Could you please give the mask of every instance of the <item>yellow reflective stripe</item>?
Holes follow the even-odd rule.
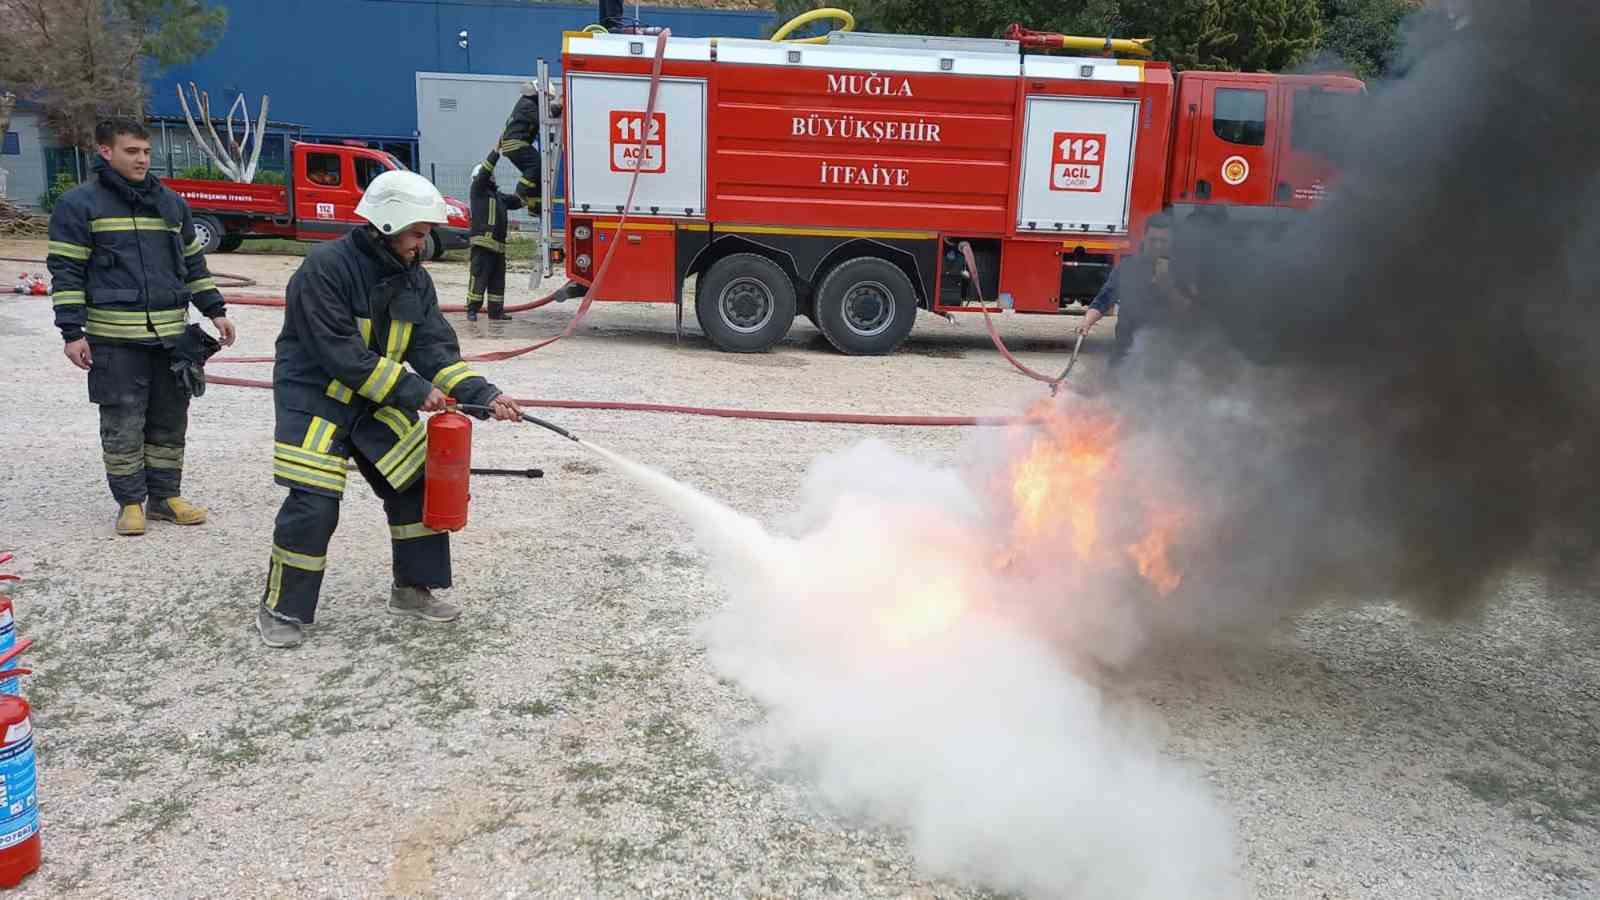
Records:
[[[356,319],[363,343],[369,346],[371,342],[372,322],[370,318],[356,317]]]
[[[180,226],[170,225],[160,218],[140,217],[110,217],[90,220],[90,232],[128,231],[137,230],[161,230],[175,232],[180,231]]]
[[[504,153],[514,151],[522,148],[531,147],[529,142],[518,139],[510,139],[501,141],[499,148],[499,152]]]
[[[48,241],[48,253],[78,260],[89,260],[92,251],[92,247],[61,241],[53,241]]]
[[[427,527],[420,522],[403,525],[391,525],[389,529],[393,540],[397,541],[410,540],[440,534],[441,532]]]
[[[346,470],[345,459],[341,456],[315,451],[281,442],[274,442],[274,460],[320,470],[343,477]]]
[[[143,448],[147,466],[153,468],[182,469],[184,455],[184,447],[168,447],[146,443]]]
[[[192,281],[187,282],[187,286],[190,291],[197,294],[207,291],[217,290],[217,286],[212,277],[207,277]]]
[[[268,609],[275,609],[281,596],[282,566],[274,557],[269,564],[269,588],[264,602]]]
[[[325,391],[325,395],[347,405],[354,398],[354,391],[337,380],[332,380]]]
[[[421,470],[426,460],[426,444],[416,447],[416,449],[394,472],[385,476],[392,486],[398,488],[405,484]]]
[[[376,402],[383,402],[398,382],[404,370],[398,363],[380,356],[370,375],[358,390],[360,394]]]
[[[301,449],[319,454],[325,454],[331,445],[336,429],[334,423],[320,417],[313,416],[305,437],[302,442]]]
[[[316,572],[325,570],[326,564],[326,556],[314,556],[288,550],[274,543],[272,549],[271,558],[285,565],[306,571]]]
[[[100,321],[110,324],[144,324],[148,316],[149,321],[157,324],[184,323],[187,317],[187,311],[182,308],[149,310],[127,309],[113,309],[104,307],[92,306],[87,311],[89,321]]]
[[[463,380],[470,377],[478,377],[478,373],[473,370],[462,360],[445,367],[435,374],[433,382],[440,390],[448,394]]]
[[[205,243],[198,235],[190,244],[185,247],[184,252],[184,256],[193,256],[202,252]]]
[[[52,301],[54,306],[80,305],[86,303],[86,294],[82,291],[56,291],[53,295]]]
[[[115,476],[124,476],[133,474],[143,470],[145,463],[145,455],[142,448],[134,451],[121,452],[103,451],[103,463],[107,474]]]
[[[484,297],[483,292],[474,292],[469,289],[467,296],[469,302],[476,302],[481,303]]]
[[[403,438],[412,425],[411,421],[402,413],[393,407],[384,406],[378,409],[374,414],[377,419],[390,427],[397,437]]]
[[[398,361],[403,359],[411,338],[414,326],[410,322],[393,321],[388,329],[386,355],[391,359]]]
[[[387,476],[406,463],[412,454],[425,447],[425,424],[419,421],[406,432],[389,451],[377,460],[375,464],[379,472]]]
[[[491,194],[488,205],[487,219],[491,229],[497,218],[497,198]]]
[[[274,475],[289,481],[323,489],[342,494],[345,486],[345,477],[342,473],[336,476],[328,473],[287,462],[280,459],[274,459]]]
[[[183,323],[167,324],[156,324],[153,333],[143,325],[112,325],[91,321],[85,325],[84,330],[87,334],[102,337],[135,339],[148,337],[153,334],[157,336],[175,336],[183,333],[186,327]]]

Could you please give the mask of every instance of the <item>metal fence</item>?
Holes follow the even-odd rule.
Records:
[[[470,202],[470,188],[471,174],[476,165],[457,165],[429,163],[426,173],[435,186],[444,194],[465,202]],[[512,193],[521,173],[505,159],[501,159],[494,170],[497,187],[501,192]],[[530,238],[536,235],[539,220],[523,209],[512,210],[509,217],[511,230],[525,232]]]

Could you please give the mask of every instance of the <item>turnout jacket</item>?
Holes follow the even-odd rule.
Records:
[[[273,379],[275,405],[274,478],[282,486],[341,498],[348,458],[354,448],[398,491],[406,490],[423,474],[426,429],[417,412],[434,386],[464,404],[487,405],[502,392],[463,362],[455,334],[441,313],[432,279],[419,263],[403,264],[373,232],[364,226],[312,249],[288,284],[284,325],[277,339]]]
[[[86,335],[96,340],[159,347],[162,338],[176,338],[186,329],[188,304],[192,303],[207,317],[225,316],[225,303],[210,274],[185,201],[151,174],[140,184],[132,184],[97,158],[93,177],[59,197],[50,219],[47,264],[52,276],[55,323],[68,343]]]
[[[539,132],[539,98],[536,94],[520,96],[505,124],[498,150],[502,153],[508,153],[530,146],[537,148]]]
[[[493,163],[487,162],[475,167],[470,189],[470,244],[501,254],[506,252],[509,219],[508,210],[521,208],[524,202],[518,195],[499,192],[493,177]]]

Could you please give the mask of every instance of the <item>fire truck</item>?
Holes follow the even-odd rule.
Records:
[[[1081,313],[1120,258],[1135,251],[1146,220],[1164,210],[1270,224],[1316,203],[1336,173],[1325,151],[1342,105],[1365,90],[1361,81],[1344,75],[1173,72],[1169,65],[1113,53],[1149,54],[1141,42],[1075,38],[1014,28],[1001,40],[833,31],[821,42],[675,37],[579,32],[565,35],[562,57],[564,176],[568,221],[560,256],[573,283],[590,286],[606,257],[614,255],[594,300],[684,304],[685,279],[695,276],[693,307],[704,334],[723,351],[756,352],[772,347],[804,314],[840,352],[862,355],[890,353],[906,338],[920,309],[942,315],[1009,310],[1019,314]],[[1098,46],[1101,55],[1062,56],[1028,50]],[[976,266],[967,266],[957,247],[971,246]]]

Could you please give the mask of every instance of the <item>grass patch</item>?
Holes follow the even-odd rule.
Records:
[[[541,718],[553,715],[559,709],[556,705],[541,699],[536,699],[503,706],[502,710],[511,715],[518,717]]]
[[[1446,778],[1465,789],[1476,798],[1498,808],[1507,808],[1518,817],[1559,833],[1564,831],[1566,826],[1576,826],[1600,831],[1600,786],[1588,785],[1577,791],[1567,790],[1559,785],[1536,779],[1514,780],[1501,773],[1485,769],[1447,773]]]
[[[127,823],[140,823],[146,825],[143,836],[147,838],[155,834],[173,827],[188,817],[193,805],[191,800],[172,796],[149,801],[133,801],[126,810],[109,824],[116,825]]]

